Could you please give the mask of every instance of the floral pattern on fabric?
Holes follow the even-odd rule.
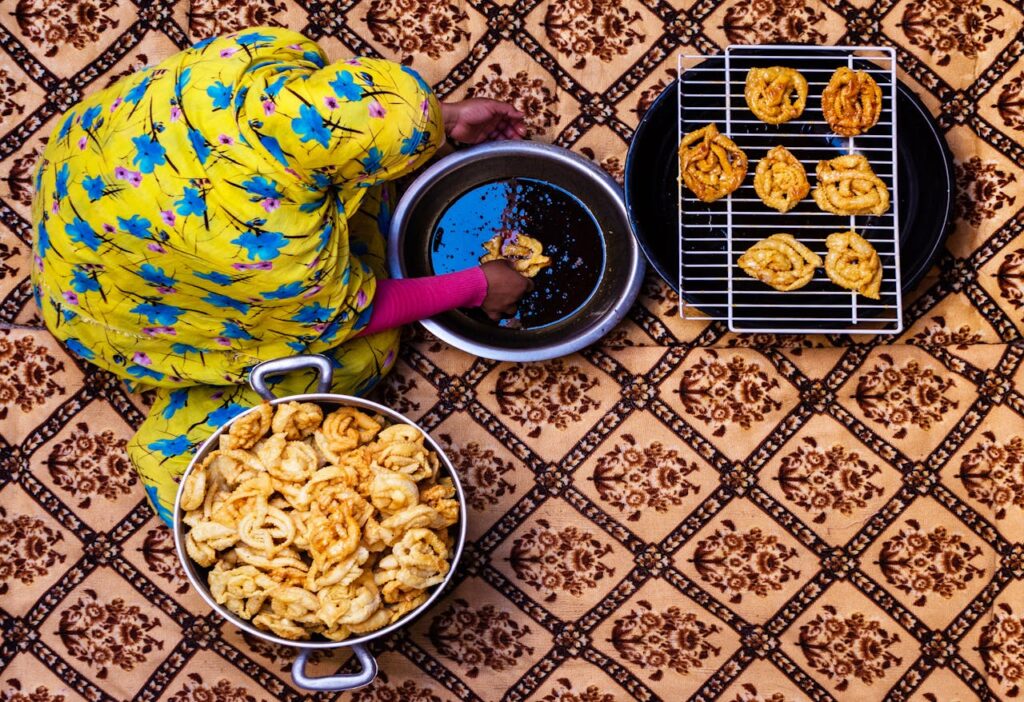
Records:
[[[77,355],[132,382],[166,387],[239,383],[253,363],[302,351],[320,352],[340,344],[367,325],[380,263],[369,259],[369,244],[350,236],[349,221],[371,188],[411,171],[431,155],[442,139],[440,108],[428,85],[411,69],[377,59],[353,59],[328,66],[322,49],[304,37],[288,30],[260,27],[202,42],[86,98],[59,120],[36,175],[34,284],[47,326]]]

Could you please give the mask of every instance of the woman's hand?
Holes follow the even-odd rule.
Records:
[[[494,260],[481,265],[488,284],[487,293],[480,307],[492,320],[497,320],[514,315],[517,310],[518,303],[522,297],[533,289],[534,285],[532,280],[521,275],[505,260]]]
[[[456,103],[445,103],[441,105],[446,134],[453,140],[467,144],[477,144],[482,142],[506,139],[522,139],[526,132],[524,115],[509,104],[485,98],[472,98]]]

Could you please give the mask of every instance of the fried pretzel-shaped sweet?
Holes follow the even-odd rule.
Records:
[[[716,125],[712,123],[700,129],[685,135],[679,146],[679,160],[680,176],[685,184],[701,201],[710,203],[735,191],[741,184],[746,175],[748,163],[746,156],[731,139],[719,133]]]
[[[814,200],[822,210],[841,215],[880,215],[888,211],[890,204],[890,195],[885,183],[874,173],[866,158],[859,154],[849,154],[834,158],[828,161],[819,161],[816,171],[817,183],[813,193]]]
[[[826,238],[827,253],[825,263],[825,270],[830,279],[838,286],[854,291],[874,300],[880,299],[880,288],[882,277],[882,266],[877,252],[869,242],[853,231],[832,233]]]
[[[812,279],[816,268],[822,265],[821,258],[789,234],[780,233],[771,236],[751,246],[738,260],[738,264],[745,273],[780,291],[791,291],[801,288]]]
[[[787,122],[800,116],[806,104],[808,85],[803,75],[794,69],[780,66],[772,66],[764,68],[751,68],[747,74],[744,93],[746,104],[756,117],[765,123],[775,125]]]
[[[775,146],[759,162],[755,171],[754,186],[756,193],[765,205],[782,213],[787,212],[797,205],[809,192],[810,188],[805,170],[802,164],[784,146]]]
[[[278,480],[297,483],[307,480],[317,471],[319,464],[319,459],[316,453],[310,445],[301,441],[288,441],[284,447],[279,460],[266,466],[269,474]]]
[[[420,491],[420,501],[425,504],[435,509],[444,521],[453,524],[458,521],[459,511],[459,503],[454,499],[455,493],[454,485],[450,478],[444,478],[435,485]]]
[[[271,611],[263,610],[252,619],[253,624],[260,628],[271,632],[283,638],[294,640],[301,640],[308,639],[314,630],[307,626],[276,614]]]
[[[388,516],[420,503],[420,494],[416,482],[405,474],[387,470],[378,470],[371,483],[370,490],[370,498],[372,503],[383,515]]]
[[[255,411],[239,418],[232,424],[227,432],[220,436],[219,445],[221,449],[249,449],[261,438],[265,435],[271,424],[273,413],[273,407],[267,402],[263,402]]]
[[[298,440],[310,435],[321,423],[323,419],[322,409],[317,405],[309,402],[302,403],[288,402],[278,406],[277,411],[270,426],[274,434],[283,433],[288,440]]]
[[[840,67],[833,74],[828,85],[822,93],[822,108],[825,119],[835,133],[844,136],[856,136],[865,132],[876,124],[880,116],[882,105],[882,93],[874,79],[866,72],[853,70],[847,67]]]
[[[228,568],[219,562],[211,571],[208,578],[211,594],[216,602],[225,606],[231,611],[245,619],[250,619],[259,612],[264,602],[271,593],[279,587],[279,583],[256,567],[249,565]]]
[[[366,547],[359,545],[353,553],[339,560],[323,564],[314,562],[305,576],[305,587],[311,591],[315,591],[338,584],[348,584],[356,580],[362,574],[364,565],[369,560],[370,552]]]
[[[263,516],[255,513],[243,516],[238,525],[237,536],[244,543],[267,554],[272,555],[293,543],[296,535],[295,524],[283,510],[269,505],[266,512]]]
[[[354,408],[344,407],[328,415],[323,421],[322,427],[313,434],[316,444],[332,463],[339,463],[343,453],[354,449],[373,440],[381,430],[381,425],[370,416]]]
[[[203,567],[210,567],[217,562],[219,551],[232,547],[240,539],[236,529],[216,522],[209,522],[203,521],[193,526],[186,538],[186,552],[196,563]]]
[[[330,628],[340,625],[357,625],[365,622],[383,605],[379,590],[374,582],[372,575],[366,574],[350,584],[335,585],[320,591],[317,596],[320,602],[320,618]]]
[[[397,577],[407,589],[425,589],[441,582],[449,570],[448,550],[443,541],[430,529],[411,529],[404,534],[401,540],[394,545],[392,555],[382,560],[380,565],[384,569],[387,558],[394,557],[397,561],[399,568]]]
[[[502,259],[509,261],[518,273],[526,277],[534,277],[542,270],[551,264],[551,259],[543,254],[543,245],[536,239],[523,234],[515,234],[509,236],[499,233],[485,243],[484,247],[487,252],[480,260],[481,263]]]

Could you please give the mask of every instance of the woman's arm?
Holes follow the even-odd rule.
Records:
[[[515,313],[516,306],[523,295],[533,288],[533,282],[520,275],[505,261],[492,261],[477,267],[454,273],[431,277],[403,279],[384,279],[378,281],[369,323],[358,336],[376,333],[432,317],[447,311],[462,307],[479,307],[491,318],[496,320]]]

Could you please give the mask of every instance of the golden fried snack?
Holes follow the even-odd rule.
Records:
[[[394,545],[392,554],[381,561],[381,567],[386,568],[383,562],[390,558],[395,558],[399,567],[397,578],[408,589],[425,589],[441,582],[449,569],[448,550],[445,544],[434,532],[427,529],[413,529],[406,532],[400,541]]]
[[[880,116],[882,105],[882,93],[875,80],[866,72],[853,70],[847,67],[840,67],[833,74],[828,85],[822,93],[822,108],[825,119],[835,133],[844,136],[854,136],[864,133],[876,124]]]
[[[850,154],[837,157],[827,161],[820,161],[816,169],[817,183],[813,193],[814,200],[822,210],[841,215],[881,215],[888,211],[890,204],[890,195],[885,183],[876,175],[865,157],[858,154]]]
[[[821,258],[789,234],[780,233],[771,236],[751,246],[738,260],[739,267],[750,276],[780,291],[792,291],[805,286],[813,277],[815,269],[822,265]]]
[[[370,557],[370,551],[360,544],[353,553],[339,560],[327,563],[322,566],[315,562],[311,566],[309,571],[305,574],[305,587],[311,591],[316,592],[323,588],[339,584],[345,585],[354,581],[362,575],[364,566]]]
[[[716,125],[712,123],[700,129],[685,135],[679,146],[679,160],[680,176],[685,184],[701,201],[710,203],[735,191],[741,184],[746,175],[748,163],[746,156],[731,139],[719,133]]]
[[[334,585],[319,591],[317,595],[321,605],[319,617],[330,629],[340,625],[357,625],[366,622],[383,604],[379,591],[371,574],[365,574],[354,582],[341,585]]]
[[[808,85],[803,75],[794,69],[780,66],[773,66],[765,68],[751,68],[746,76],[744,95],[747,106],[760,120],[768,124],[776,125],[787,122],[800,116],[806,104]]]
[[[245,619],[250,619],[259,612],[268,596],[279,587],[279,583],[254,566],[248,565],[233,567],[226,567],[219,562],[210,572],[208,580],[211,594],[216,602],[225,606],[232,612]]]
[[[435,485],[420,491],[420,501],[436,510],[443,521],[453,524],[458,520],[458,502],[454,499],[455,493],[454,485],[450,478],[444,478]]]
[[[877,252],[869,242],[853,231],[830,234],[825,241],[828,251],[825,262],[825,272],[835,284],[846,289],[854,291],[874,300],[880,299],[880,288],[882,277],[882,266]]]
[[[297,483],[306,481],[316,472],[319,466],[319,459],[313,448],[309,444],[299,441],[290,441],[285,444],[279,460],[268,465],[267,470],[273,478],[283,481]]]
[[[207,466],[210,462],[208,457],[203,463],[191,472],[184,482],[181,490],[180,501],[181,510],[188,511],[196,510],[202,506],[206,497],[207,489]]]
[[[523,276],[532,278],[551,264],[551,259],[543,254],[543,245],[535,238],[522,234],[515,234],[509,236],[499,233],[485,243],[484,247],[487,252],[480,260],[480,264],[499,259],[507,260]]]
[[[219,449],[211,452],[189,475],[181,489],[186,552],[199,566],[209,568],[208,582],[215,601],[264,630],[295,641],[320,634],[333,641],[373,631],[389,625],[428,600],[427,589],[440,583],[450,570],[454,539],[448,530],[460,517],[452,479],[437,480],[440,461],[417,428],[403,424],[385,427],[384,418],[345,407],[325,417],[319,406],[309,403],[284,403],[274,412],[264,404],[223,433]],[[378,576],[388,590],[378,587]]]
[[[263,402],[256,411],[241,417],[231,425],[229,431],[221,435],[218,446],[223,449],[247,449],[252,447],[266,432],[270,425],[273,414],[273,407],[267,402]]]
[[[415,481],[405,474],[387,470],[379,470],[372,481],[370,488],[370,498],[373,505],[384,515],[394,514],[419,503],[420,499],[420,493]]]
[[[302,403],[288,402],[278,406],[277,411],[273,418],[271,426],[273,433],[283,433],[288,440],[296,440],[304,438],[312,433],[321,423],[323,419],[322,409],[317,405],[309,402]]]
[[[755,191],[765,205],[782,213],[787,212],[797,205],[809,192],[810,188],[805,170],[802,164],[784,146],[775,146],[759,162],[755,172],[754,185]]]
[[[296,534],[295,524],[283,510],[269,505],[265,514],[252,513],[245,515],[238,523],[236,539],[240,539],[243,543],[270,555],[276,554],[280,550],[289,546],[294,542]]]

